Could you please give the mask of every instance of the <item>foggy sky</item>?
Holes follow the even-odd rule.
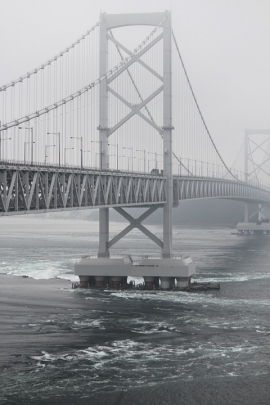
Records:
[[[100,11],[111,13],[138,12],[154,12],[168,10],[172,10],[173,27],[191,82],[210,131],[227,164],[231,165],[242,143],[245,128],[270,128],[270,53],[269,49],[270,31],[270,0],[160,0],[112,0],[0,0],[1,19],[0,30],[0,53],[1,57],[0,72],[0,86],[15,79],[43,63],[68,46],[83,34],[99,20]]]

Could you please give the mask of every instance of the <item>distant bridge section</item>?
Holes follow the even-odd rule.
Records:
[[[223,178],[207,177],[185,177],[175,176],[173,185],[174,189],[174,206],[178,206],[180,200],[211,198],[219,198],[230,199],[253,203],[253,202],[264,203],[270,203],[270,189],[266,189],[240,181],[227,180]]]
[[[102,171],[86,169],[48,166],[41,165],[5,164],[3,161],[0,165],[0,215],[10,215],[32,213],[37,213],[107,207],[133,207],[158,205],[163,206],[166,201],[165,185],[167,176],[115,171]],[[249,202],[270,203],[270,191],[241,182],[210,177],[185,177],[175,176],[173,180],[173,206],[177,207],[180,200],[204,198],[225,198]]]

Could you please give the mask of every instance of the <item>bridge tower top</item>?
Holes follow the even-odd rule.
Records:
[[[129,26],[143,25],[152,26],[158,26],[162,20],[163,20],[168,16],[169,12],[165,11],[166,12],[149,13],[145,13],[113,14],[101,13],[101,19],[106,26],[107,29],[111,29]]]
[[[265,181],[269,182],[270,174],[270,129],[245,129],[245,177],[246,183],[252,180],[259,184],[259,177]]]

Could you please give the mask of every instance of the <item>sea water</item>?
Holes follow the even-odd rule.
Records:
[[[207,379],[244,377],[253,378],[269,374],[269,349],[270,327],[269,321],[270,299],[270,236],[237,236],[231,228],[202,229],[174,227],[174,251],[179,254],[190,255],[196,264],[196,275],[193,280],[218,282],[222,284],[220,291],[193,293],[171,291],[159,293],[105,289],[69,290],[69,294],[76,294],[90,310],[86,311],[67,311],[64,315],[55,313],[46,322],[60,331],[68,330],[75,334],[87,336],[87,345],[77,348],[72,345],[58,348],[50,352],[46,350],[46,344],[37,352],[27,355],[28,366],[18,374],[18,378],[5,377],[5,385],[0,392],[0,399],[5,400],[10,389],[16,395],[24,388],[32,400],[57,395],[63,392],[80,394],[82,389],[85,396],[106,392],[125,390],[131,387],[151,387],[161,383]],[[16,276],[27,276],[40,279],[57,277],[74,281],[78,280],[74,273],[74,265],[81,255],[96,253],[98,245],[98,223],[80,219],[59,219],[31,217],[1,218],[0,247],[0,272]],[[159,250],[138,231],[134,231],[112,249],[113,253],[131,254],[135,257],[146,254],[156,254]],[[112,236],[124,228],[124,223],[112,223],[110,228]],[[148,228],[162,239],[162,227],[153,225]],[[28,328],[37,328],[38,320],[24,326]],[[46,332],[46,328],[41,324],[39,333]]]

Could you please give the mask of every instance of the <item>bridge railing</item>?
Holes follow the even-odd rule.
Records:
[[[65,164],[67,165],[61,165],[52,163],[38,162],[34,162],[32,163],[28,161],[10,160],[0,160],[0,166],[6,167],[10,167],[27,168],[28,170],[37,168],[43,169],[44,168],[48,169],[52,169],[64,171],[74,171],[78,172],[83,171],[98,173],[102,172],[105,173],[112,173],[122,175],[124,174],[129,175],[149,176],[154,177],[159,176],[163,177],[163,171],[157,171],[153,168],[150,173],[142,171],[127,171],[112,169],[101,169],[97,167],[84,165],[83,166],[73,165]]]
[[[229,174],[224,169],[221,165],[208,164],[207,162],[194,161],[190,159],[182,159],[183,165],[178,164],[177,170],[174,169],[174,177],[179,177],[184,178],[188,177],[195,178],[210,178],[214,179],[238,181],[256,187],[267,190],[270,190],[270,185],[258,178],[250,179],[246,183],[246,173],[236,170],[234,170],[235,179],[231,179]],[[0,162],[0,166],[8,167],[6,166],[24,167],[31,168],[29,167],[38,168],[57,169],[63,171],[75,171],[77,172],[84,171],[96,173],[99,172],[104,172],[108,173],[132,175],[157,176],[165,177],[162,170],[153,169],[149,172],[139,171],[127,171],[111,169],[101,170],[97,167],[84,165],[82,166],[66,164],[64,165],[48,162],[34,162],[2,159]],[[184,170],[186,166],[189,170]]]

